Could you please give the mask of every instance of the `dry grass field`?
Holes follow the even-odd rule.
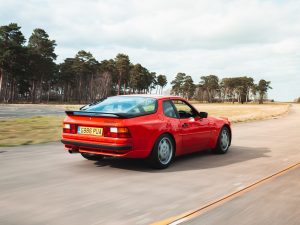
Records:
[[[213,116],[224,116],[229,118],[233,122],[243,122],[266,119],[279,116],[284,114],[289,111],[290,104],[285,104],[273,103],[260,105],[258,104],[202,104],[194,103],[193,105],[200,111],[204,111]]]
[[[34,116],[36,117],[16,118],[4,119],[0,120],[0,147],[42,143],[54,141],[58,141],[60,138],[62,127],[62,121],[65,116]],[[288,110],[290,106],[289,104],[266,104],[262,105],[254,104],[200,104],[194,101],[193,104],[199,111],[205,111],[209,113],[209,115],[216,116],[224,116],[229,118],[233,122],[242,122],[265,119],[279,116],[285,114]],[[63,105],[62,107],[67,110],[76,110],[81,106],[77,105]],[[45,107],[49,107],[46,104]]]

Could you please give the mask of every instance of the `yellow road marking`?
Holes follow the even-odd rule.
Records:
[[[207,211],[216,207],[242,194],[247,192],[264,183],[287,172],[300,166],[300,162],[297,163],[292,165],[282,170],[264,178],[257,181],[240,190],[231,193],[217,200],[211,202],[204,206],[197,209],[186,212],[176,216],[171,217],[167,219],[150,224],[153,225],[176,225],[191,219],[202,214]]]

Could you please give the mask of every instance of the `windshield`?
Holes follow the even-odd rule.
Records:
[[[115,97],[111,97],[107,98],[95,105],[89,107],[84,111],[97,112],[109,113],[124,114],[131,115],[131,116],[147,114],[153,113],[156,111],[157,107],[157,100],[153,98],[149,97],[131,96],[113,96]]]

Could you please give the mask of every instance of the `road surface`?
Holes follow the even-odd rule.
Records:
[[[254,224],[291,225],[299,225],[300,213],[300,191],[299,193],[300,185],[300,166],[290,171],[288,173],[276,178],[273,180],[260,186],[255,189],[234,199],[197,217],[191,219],[182,224],[197,225],[201,224],[210,225],[217,225],[215,224],[229,225],[236,224],[241,225]]]
[[[32,116],[53,115],[63,115],[65,111],[66,110],[62,107],[64,106],[46,105],[41,105],[21,104],[12,105],[8,104],[0,104],[0,119],[10,118],[27,117]]]
[[[64,151],[61,143],[55,143],[7,148],[0,148],[0,224],[84,224],[88,225],[105,224],[148,224],[168,218],[202,206],[227,194],[240,189],[262,178],[300,161],[300,105],[294,105],[289,114],[281,118],[256,122],[236,124],[233,127],[233,141],[229,152],[225,155],[214,155],[208,151],[179,158],[166,170],[152,170],[147,168],[141,160],[109,159],[99,162],[85,160],[78,154],[71,155]],[[251,211],[242,211],[246,200],[232,204],[227,208],[217,212],[233,216],[242,220],[245,214],[254,219],[260,216]],[[297,197],[296,203],[287,208],[273,204],[259,210],[263,212],[269,212],[279,207],[283,210],[282,216],[290,215],[289,221],[300,221],[297,205],[300,205],[299,195],[292,195]],[[287,188],[295,183],[294,179],[299,179],[299,174],[296,170],[292,180],[283,178],[283,183]],[[272,199],[278,189],[266,193],[265,199]],[[290,192],[281,192],[282,199],[291,199]],[[247,224],[267,224],[263,219],[263,223],[254,223],[250,220]],[[247,204],[257,204],[253,201]],[[255,206],[248,209],[255,210]],[[240,210],[240,214],[235,213]]]

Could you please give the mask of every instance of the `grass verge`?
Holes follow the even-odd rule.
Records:
[[[62,123],[64,116],[35,116],[37,117],[9,119],[0,120],[0,147],[5,147],[23,145],[42,143],[56,141],[60,139],[62,128]]]
[[[61,140],[60,139],[62,128],[62,123],[64,116],[34,116],[36,117],[24,118],[6,119],[0,120],[0,147],[4,147],[33,144],[42,143]],[[288,112],[290,105],[288,104],[266,104],[262,105],[252,104],[247,104],[243,105],[237,104],[202,104],[194,103],[193,105],[200,111],[205,111],[214,116],[224,116],[229,118],[233,122],[243,122],[266,119],[282,115]],[[72,109],[79,106],[71,106]]]

